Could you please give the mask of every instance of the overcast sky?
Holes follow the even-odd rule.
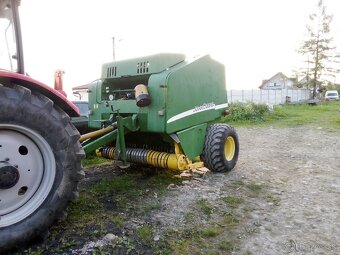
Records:
[[[279,71],[292,76],[292,70],[300,65],[301,57],[296,52],[306,35],[306,26],[309,16],[315,9],[318,0],[211,0],[207,1],[161,0],[53,0],[24,0],[21,5],[21,13],[25,50],[26,71],[34,78],[52,86],[54,71],[59,68],[65,71],[64,82],[68,92],[72,87],[88,83],[100,77],[101,64],[112,60],[112,37],[116,37],[116,59],[121,59],[163,52],[173,52],[184,53],[188,56],[200,54],[208,54],[226,65],[227,89],[254,89],[261,85],[262,79],[268,79]],[[331,29],[334,34],[336,45],[340,51],[340,0],[325,0],[328,14],[335,14]]]

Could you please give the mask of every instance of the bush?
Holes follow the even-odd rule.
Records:
[[[247,120],[260,121],[264,121],[264,115],[269,112],[268,106],[265,104],[245,103],[232,103],[234,104],[230,104],[229,108],[230,114],[226,117],[225,121],[242,121]]]

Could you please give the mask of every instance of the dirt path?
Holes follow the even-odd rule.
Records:
[[[241,198],[243,202],[232,212],[239,218],[238,222],[228,234],[233,234],[239,240],[230,239],[238,243],[228,251],[233,254],[340,254],[340,133],[331,133],[315,127],[298,127],[296,128],[239,128],[238,132],[241,146],[239,161],[236,169],[228,174],[210,174],[200,181],[193,181],[170,192],[162,202],[161,211],[152,216],[160,223],[159,232],[166,227],[188,227],[187,214],[192,211],[197,200],[206,199],[221,213],[215,213],[215,219],[209,219],[210,223],[221,217],[223,210],[228,210],[225,204],[221,203],[221,198],[229,196]],[[221,243],[221,239],[228,238],[222,234],[209,243]],[[194,224],[199,223],[202,227],[202,219],[198,219]]]

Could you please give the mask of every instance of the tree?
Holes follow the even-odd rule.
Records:
[[[301,70],[301,72],[305,78],[307,89],[310,84],[313,89],[313,98],[316,97],[317,88],[319,88],[323,82],[329,82],[329,76],[334,78],[339,69],[334,68],[334,63],[336,63],[340,56],[336,52],[336,47],[331,45],[333,39],[330,35],[330,23],[332,22],[333,16],[326,13],[326,5],[324,5],[323,0],[319,0],[317,7],[317,11],[309,16],[309,24],[306,26],[308,35],[308,39],[304,41],[298,52],[307,56],[307,68]]]

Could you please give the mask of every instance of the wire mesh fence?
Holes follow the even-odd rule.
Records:
[[[241,102],[245,102],[262,103],[275,105],[279,104],[300,102],[308,100],[311,98],[311,94],[309,90],[305,89],[293,89],[271,90],[266,90],[255,89],[251,90],[227,90],[228,96],[228,102],[230,103]]]

